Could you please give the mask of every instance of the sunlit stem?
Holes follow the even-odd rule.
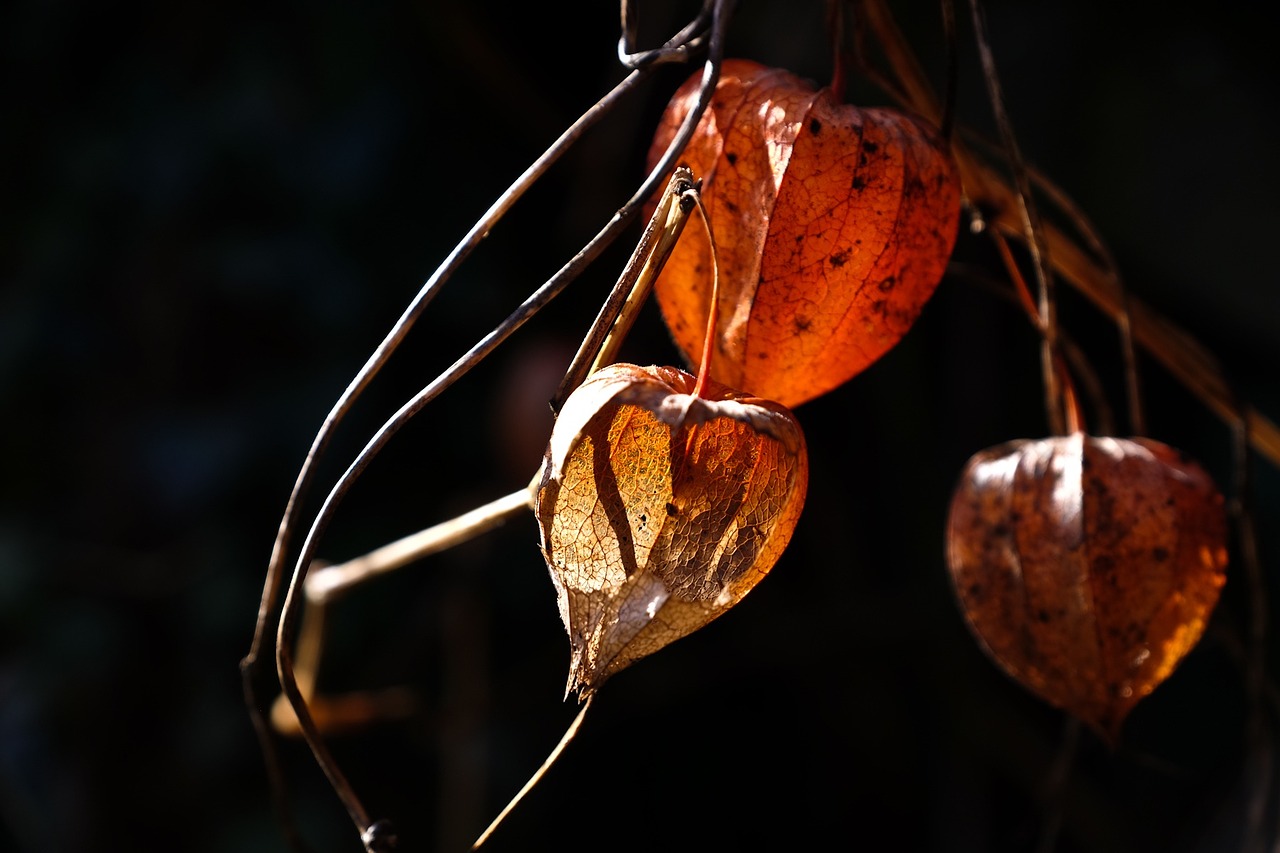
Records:
[[[704,337],[704,344],[696,383],[693,394],[697,397],[703,397],[707,381],[709,380],[713,353],[716,343],[719,314],[719,285],[718,252],[709,218],[700,196],[696,196],[696,204],[707,235],[710,251],[713,276],[707,327]]]
[[[413,699],[403,688],[395,688],[374,692],[367,691],[334,697],[317,695],[316,684],[325,641],[328,608],[344,593],[364,582],[465,542],[501,525],[510,519],[532,508],[532,495],[528,489],[523,489],[339,565],[313,565],[303,585],[305,600],[296,649],[295,674],[300,693],[311,704],[313,715],[323,720],[322,729],[328,731],[344,730],[370,720],[404,717],[413,710]],[[285,695],[280,694],[271,709],[271,723],[278,732],[301,735],[300,723]]]
[[[323,456],[339,423],[407,334],[437,292],[501,217],[581,135],[646,74],[639,70],[629,75],[571,126],[503,194],[473,226],[419,292],[328,413],[308,451],[286,503],[271,554],[250,649],[241,662],[242,687],[252,723],[262,751],[276,807],[291,850],[304,849],[286,803],[284,777],[271,733],[260,708],[257,683],[263,646],[272,632],[271,626],[290,557],[293,531],[301,516],[302,502],[314,479],[317,461]],[[338,773],[335,787],[363,834],[369,826],[359,802],[344,792],[345,782]],[[597,252],[622,228],[622,216],[616,226],[612,225],[593,240]],[[636,199],[647,197],[653,178],[647,179]],[[584,263],[595,255],[585,249],[580,255]],[[323,766],[327,759],[321,747],[316,757]],[[285,688],[292,704],[299,693]],[[704,82],[703,91],[709,91],[715,80]],[[669,152],[663,162],[668,162],[678,155]],[[638,207],[638,199],[627,206]],[[279,636],[279,621],[274,632]]]
[[[1048,325],[1021,272],[1004,236],[994,229],[987,229],[1011,278],[1018,301],[1044,339],[1048,338],[1049,330]],[[1065,432],[1071,434],[1082,430],[1084,426],[1074,382],[1063,358],[1063,342],[1060,335],[1053,348],[1052,371],[1057,380],[1055,386],[1060,394]]]
[[[1066,431],[1062,392],[1058,388],[1060,356],[1058,338],[1054,282],[1048,262],[1047,250],[1039,217],[1031,191],[1027,172],[1008,113],[987,34],[985,13],[979,0],[970,0],[971,16],[990,103],[997,123],[1014,182],[1015,198],[1022,223],[1026,246],[1030,255],[1038,289],[1038,312],[1044,331],[1042,343],[1042,369],[1046,400],[1046,411],[1052,430],[1060,434]]]
[[[528,489],[522,489],[449,520],[405,537],[345,563],[312,569],[303,586],[308,603],[322,604],[330,601],[349,589],[374,577],[394,570],[431,555],[463,543],[502,524],[532,507],[532,498]]]
[[[335,761],[311,715],[294,676],[293,648],[305,580],[318,542],[322,538],[347,492],[372,460],[399,429],[454,382],[491,353],[534,314],[559,294],[584,266],[594,260],[625,225],[679,157],[707,107],[719,77],[726,30],[735,0],[715,0],[709,49],[699,88],[698,100],[683,122],[665,153],[637,192],[598,234],[556,274],[528,297],[510,317],[481,339],[470,350],[409,400],[372,436],[330,490],[313,519],[294,564],[277,625],[275,648],[276,669],[281,688],[293,708],[306,743],[370,850],[379,839],[365,809]],[[257,640],[241,666],[246,683],[245,691],[255,712],[255,727],[265,734],[266,725],[257,712],[251,682],[259,648]],[[263,617],[278,584],[268,579],[260,614],[259,633]],[[263,736],[263,746],[275,764],[270,739]]]
[[[1131,317],[1134,342],[1148,352],[1211,411],[1229,425],[1245,418],[1250,444],[1274,464],[1280,465],[1280,426],[1255,409],[1243,405],[1234,393],[1214,355],[1192,337],[1138,299],[1129,296],[1124,308]],[[886,0],[860,0],[862,18],[877,41],[892,75],[891,81],[873,70],[866,75],[898,102],[935,121],[942,111],[925,73],[890,13]],[[1101,264],[1053,223],[1044,223],[1042,230],[1051,263],[1060,276],[1113,320],[1122,312],[1118,290],[1111,284],[1115,280],[1114,263]],[[1019,240],[1026,238],[1014,194],[1000,175],[976,159],[957,138],[952,147],[969,200],[994,213],[990,225]],[[1088,238],[1093,231],[1072,206],[1063,204],[1064,194],[1056,190],[1049,195]],[[1036,179],[1041,190],[1052,186],[1042,176]]]
[[[590,375],[613,360],[681,234],[697,196],[696,182],[692,173],[686,166],[676,168],[636,247],[579,348],[552,402],[552,409],[558,412],[569,395]]]
[[[543,763],[472,845],[473,850],[482,846],[511,812],[545,775],[576,735],[586,715],[594,700],[595,694],[591,693],[586,699],[581,709],[564,734],[559,742]]]
[[[328,611],[327,606],[321,605],[307,608],[301,620],[295,663],[295,673],[300,692],[309,700],[314,697],[320,661],[323,653]],[[300,734],[300,727],[283,693],[276,698],[271,710],[272,725],[277,731]]]
[[[1069,375],[1061,359],[1060,357],[1055,362],[1057,373],[1062,379],[1062,396],[1064,408],[1065,427],[1067,434],[1073,434],[1083,430],[1083,421],[1080,413],[1077,395],[1073,384],[1069,380]]]
[[[623,66],[634,70],[652,65],[686,61],[691,53],[702,48],[706,41],[705,29],[715,7],[715,0],[705,0],[698,16],[679,33],[660,48],[652,50],[635,51],[637,24],[634,4],[628,0],[621,0],[620,7],[622,31],[618,46],[618,57]]]

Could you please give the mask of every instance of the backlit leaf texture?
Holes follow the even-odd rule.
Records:
[[[828,89],[817,90],[796,75],[743,60],[726,60],[713,98],[682,159],[703,180],[702,193],[717,244],[720,274],[720,310],[713,378],[793,407],[831,390],[866,368],[903,338],[938,285],[956,238],[961,186],[954,162],[935,130],[916,119],[891,109],[863,109],[836,101]],[[709,244],[703,229],[689,228],[657,281],[657,299],[675,342],[691,360],[700,353],[707,323],[712,277]],[[650,149],[650,166],[658,159],[696,99],[699,75],[694,75],[672,98]]]
[[[952,501],[947,533],[949,570],[967,622],[989,654],[1014,678],[1048,702],[1075,715],[1113,742],[1130,710],[1166,678],[1200,638],[1224,582],[1227,557],[1223,501],[1206,472],[1171,448],[1154,440],[1091,437],[1078,433],[1069,436],[1012,442],[977,453],[967,464]]]
[[[789,541],[802,508],[808,480],[807,456],[801,427],[783,406],[710,383],[703,397],[692,396],[696,378],[675,368],[615,364],[596,372],[568,398],[555,424],[537,491],[537,511],[544,553],[557,594],[560,614],[570,637],[572,655],[568,689],[587,696],[612,674],[701,627],[734,605],[768,573]]]

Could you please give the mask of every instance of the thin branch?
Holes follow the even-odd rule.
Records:
[[[300,505],[314,478],[316,464],[327,449],[335,429],[404,338],[441,287],[508,210],[574,142],[647,74],[646,70],[633,71],[564,132],[488,209],[426,282],[342,394],[326,416],[307,453],[288,498],[272,549],[250,649],[240,664],[244,697],[257,735],[280,816],[293,849],[303,849],[285,807],[284,780],[272,735],[263,715],[256,683],[261,664],[263,646],[270,631],[290,550],[292,534],[299,521]]]
[[[588,694],[581,709],[555,747],[538,769],[475,841],[472,846],[473,850],[478,849],[488,840],[505,819],[532,789],[545,775],[558,759],[564,750],[577,734],[594,700],[596,694]]]
[[[1247,425],[1250,445],[1274,464],[1280,467],[1280,427],[1254,409],[1242,407],[1232,393],[1215,358],[1184,331],[1154,312],[1134,296],[1127,300],[1135,339],[1227,425],[1243,419]],[[878,38],[898,83],[896,88],[906,95],[903,104],[937,123],[941,110],[926,77],[882,0],[863,0],[862,10],[865,21]],[[1053,223],[1044,222],[1041,230],[1054,271],[1116,322],[1123,310],[1121,294],[1107,270]],[[1023,239],[1024,230],[1017,212],[1015,194],[995,171],[978,161],[957,139],[952,145],[967,199],[990,212],[988,224],[1017,239]]]
[[[1063,369],[1064,384],[1074,381],[1079,383],[1092,406],[1092,418],[1099,435],[1113,435],[1115,427],[1114,418],[1098,374],[1082,348],[1074,341],[1066,330],[1059,328],[1058,344],[1070,371]],[[1011,270],[1012,288],[1009,280],[994,277],[984,271],[953,262],[948,265],[947,274],[952,277],[961,278],[1017,305],[1031,320],[1037,334],[1043,335],[1043,328],[1039,322],[1035,305],[1011,257],[1005,260],[1006,268]],[[1004,236],[992,229],[993,241],[1002,255],[1009,251]]]
[[[1033,198],[1027,173],[1008,112],[987,33],[985,14],[980,0],[970,0],[971,15],[990,103],[995,116],[1013,177],[1017,204],[1023,230],[1023,239],[1029,251],[1038,286],[1039,315],[1046,331],[1042,348],[1042,371],[1046,397],[1046,410],[1052,432],[1060,434],[1066,430],[1061,393],[1058,384],[1057,364],[1060,360],[1057,343],[1057,312],[1053,278],[1050,271],[1038,212]]]
[[[340,564],[315,568],[308,576],[304,588],[308,603],[321,604],[330,602],[351,588],[373,577],[386,573],[468,541],[481,534],[497,527],[524,511],[532,508],[531,494],[527,489],[521,489],[457,517],[412,534],[359,557]]]
[[[712,288],[709,296],[708,317],[703,346],[696,383],[693,392],[694,397],[703,399],[711,374],[711,368],[719,320],[720,276],[718,261],[718,251],[709,216],[699,196],[695,195],[694,199],[707,237],[712,265]],[[692,427],[689,440],[692,441]]]
[[[1140,377],[1130,307],[1131,297],[1112,255],[1094,225],[1070,196],[1048,177],[1032,166],[1028,165],[1028,174],[1032,182],[1071,224],[1098,258],[1110,279],[1110,285],[1119,295],[1119,312],[1114,319],[1120,332],[1122,357],[1125,373],[1130,435],[1144,435],[1147,431],[1142,401]]]
[[[368,384],[397,348],[438,291],[515,203],[557,160],[649,73],[649,68],[643,62],[576,121],[517,178],[473,225],[418,292],[327,415],[305,458],[287,502],[271,555],[251,648],[241,664],[247,678],[256,672],[274,604],[279,596],[282,571],[299,511],[299,503],[310,487],[316,462],[323,454],[335,429]],[[661,50],[673,51],[686,48],[679,56],[687,58],[690,43],[702,44],[698,33],[706,27],[708,12],[715,0],[707,0],[698,16],[664,45]],[[249,682],[248,693],[256,698],[256,691]],[[652,181],[646,184],[652,190]]]
[[[281,566],[289,547],[292,531],[296,525],[299,502],[313,480],[315,463],[326,449],[335,427],[344,417],[368,384],[402,342],[416,321],[443,285],[509,209],[546,171],[558,158],[645,76],[645,72],[637,71],[630,74],[587,111],[546,150],[488,209],[418,292],[388,333],[339,398],[325,419],[305,458],[288,501],[273,548],[252,646],[242,665],[252,667],[259,658],[270,614],[279,593]]]
[[[702,48],[705,42],[704,32],[711,17],[716,0],[705,0],[698,16],[661,48],[643,51],[635,51],[636,31],[635,5],[628,0],[621,0],[620,7],[622,30],[618,45],[618,59],[623,66],[635,70],[660,64],[686,62],[691,55]]]
[[[296,561],[283,606],[276,639],[276,664],[281,686],[294,709],[306,741],[363,838],[371,827],[366,811],[333,758],[309,714],[294,675],[292,650],[301,600],[300,591],[318,543],[346,493],[385,444],[409,420],[488,355],[537,312],[559,294],[621,232],[673,167],[707,106],[718,78],[723,55],[724,39],[734,0],[717,0],[713,15],[709,54],[705,65],[698,99],[663,156],[637,192],[595,237],[547,282],[531,295],[515,312],[397,411],[372,437],[330,491],[312,523]]]
[[[254,673],[257,659],[256,655],[242,659],[241,666],[243,699],[249,711],[251,720],[264,761],[274,814],[279,822],[286,846],[296,853],[305,853],[308,849],[299,831],[288,802],[286,781],[276,748],[276,741],[267,721],[267,717],[259,707],[257,693],[254,683]]]
[[[635,249],[581,344],[551,402],[552,411],[558,414],[568,396],[592,373],[611,360],[628,332],[684,228],[692,203],[689,194],[696,193],[692,171],[682,166],[675,170]]]
[[[995,244],[1008,273],[1018,299],[1041,338],[1042,347],[1047,347],[1051,329],[1040,313],[1040,308],[1032,296],[1020,269],[1004,236],[999,230],[987,228],[986,232]],[[1067,434],[1073,434],[1083,429],[1078,403],[1078,398],[1071,375],[1063,356],[1064,348],[1064,334],[1061,329],[1054,327],[1054,346],[1048,349],[1052,356],[1053,375],[1060,384],[1060,397],[1064,411],[1063,427]]]

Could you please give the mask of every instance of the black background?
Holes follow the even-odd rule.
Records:
[[[296,469],[327,408],[411,295],[490,202],[571,121],[619,78],[614,7],[569,11],[564,4],[318,3],[104,5],[14,2],[0,16],[0,448],[0,850],[283,850],[236,668],[247,649],[270,544]],[[990,665],[967,634],[947,584],[941,533],[954,477],[969,454],[1005,439],[1044,435],[1035,337],[1004,300],[953,276],[902,345],[848,386],[800,409],[814,465],[805,517],[773,576],[730,615],[613,680],[569,753],[494,839],[493,850],[767,849],[1032,850],[1046,814],[1062,817],[1059,850],[1235,850],[1249,801],[1277,755],[1248,734],[1244,677],[1229,639],[1245,630],[1251,592],[1235,570],[1205,643],[1133,715],[1114,753],[1086,731],[1063,795],[1046,807],[1040,797],[1062,742],[1063,720]],[[1274,243],[1280,220],[1275,46],[1259,15],[1224,4],[1164,8],[1153,18],[1102,3],[1000,4],[988,10],[1014,123],[1028,157],[1073,195],[1106,237],[1132,289],[1215,351],[1247,400],[1280,417]],[[337,614],[326,681],[335,688],[411,684],[424,699],[423,715],[332,743],[374,814],[395,818],[408,849],[462,850],[547,754],[574,712],[560,701],[568,651],[530,518],[354,595]],[[350,496],[320,552],[342,559],[520,487],[533,472],[545,438],[549,390],[635,239],[634,229],[543,316],[397,438]],[[321,476],[332,479],[375,425],[557,269],[638,186],[651,127],[685,70],[669,70],[643,86],[502,223],[439,299],[340,437]],[[821,3],[742,3],[729,51],[824,80],[831,74]],[[1149,433],[1200,458],[1225,488],[1232,482],[1229,431],[1148,361]],[[358,850],[350,825],[301,744],[284,749],[298,821],[316,850]],[[1120,384],[1114,332],[1077,297],[1064,295],[1063,318],[1115,390]],[[897,14],[937,81],[942,41],[934,3],[902,2]],[[1255,465],[1264,572],[1275,570],[1280,481],[1272,464]],[[984,132],[992,128],[965,25],[960,116]],[[641,3],[644,42],[655,45],[694,12],[689,3]],[[651,310],[627,354],[646,363],[677,359]],[[963,235],[956,257],[989,266],[987,246]]]

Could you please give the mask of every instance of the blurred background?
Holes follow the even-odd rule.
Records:
[[[0,850],[282,851],[262,762],[243,704],[237,663],[248,649],[270,545],[296,471],[326,411],[411,296],[485,208],[557,134],[619,79],[613,4],[344,3],[66,4],[14,0],[0,16],[0,408]],[[1060,793],[1045,798],[1063,754],[1063,718],[997,671],[968,635],[948,586],[941,538],[949,494],[968,455],[1004,440],[1045,435],[1035,337],[1005,300],[961,277],[948,277],[906,341],[853,383],[800,409],[815,466],[807,505],[793,544],[767,581],[731,614],[611,681],[567,755],[493,840],[493,850],[802,849],[1031,851],[1047,822],[1061,821],[1058,851],[1237,851],[1252,797],[1274,795],[1275,749],[1248,729],[1249,707],[1238,649],[1254,594],[1235,570],[1205,641],[1132,716],[1115,751],[1086,731]],[[1279,418],[1280,309],[1272,257],[1280,183],[1274,32],[1250,7],[1174,3],[1153,17],[1103,2],[1024,4],[986,4],[1012,117],[1027,157],[1071,193],[1104,234],[1132,290],[1216,352],[1243,399]],[[420,714],[331,742],[373,814],[395,819],[407,849],[462,850],[541,762],[575,712],[561,701],[568,651],[530,517],[354,594],[337,610],[323,683],[335,690],[407,684],[419,698]],[[545,401],[639,233],[636,225],[563,298],[395,439],[348,498],[319,552],[342,560],[521,487],[535,470],[550,423]],[[320,474],[327,487],[372,429],[561,266],[639,185],[650,132],[685,68],[656,73],[530,194],[466,264],[340,434]],[[822,3],[742,2],[728,51],[826,81],[831,73]],[[1233,482],[1229,431],[1159,368],[1144,362],[1150,434],[1201,459],[1226,490]],[[357,851],[356,835],[302,744],[282,744],[293,810],[313,850]],[[1090,351],[1123,413],[1115,332],[1078,297],[1064,295],[1063,319]],[[1271,463],[1253,465],[1263,567],[1269,581],[1279,560],[1280,478]],[[894,9],[935,81],[943,78],[936,4],[903,1]],[[992,129],[967,25],[963,25],[959,116],[984,133]],[[642,42],[654,46],[694,14],[696,3],[641,2]],[[643,362],[678,361],[655,312],[648,310],[627,354]],[[962,233],[957,260],[995,270],[987,244]],[[873,103],[884,97],[860,82],[853,93]]]

